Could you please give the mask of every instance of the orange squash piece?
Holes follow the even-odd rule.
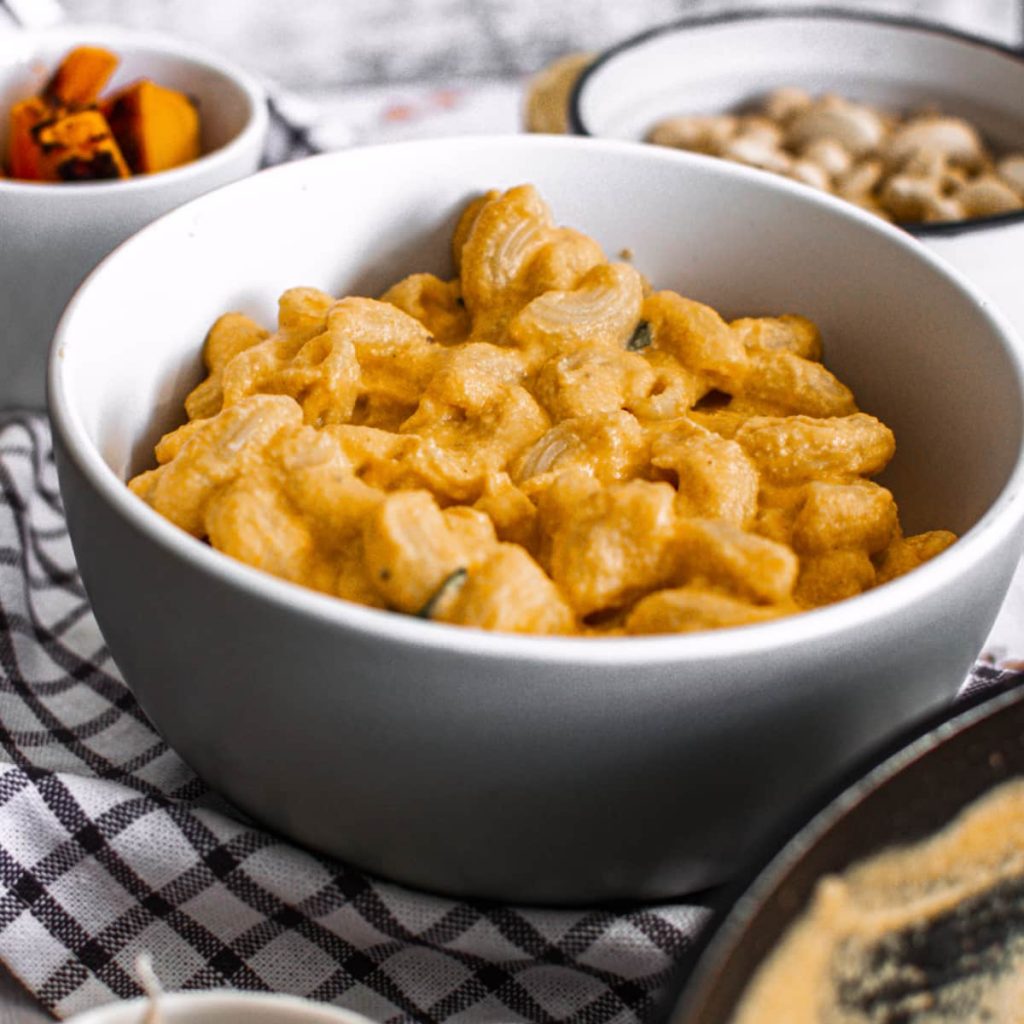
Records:
[[[118,57],[104,48],[92,46],[78,46],[67,54],[43,90],[41,98],[53,105],[67,107],[87,106],[95,103],[118,63]]]
[[[116,55],[104,48],[85,45],[68,52],[39,95],[16,103],[11,109],[6,172],[16,179],[54,182],[125,178],[134,173],[150,173],[174,168],[200,156],[200,125],[196,105],[184,94],[143,78],[102,102],[99,97],[119,61]]]
[[[39,125],[33,133],[40,153],[39,166],[42,180],[55,181],[84,181],[130,177],[130,171],[104,117],[99,111],[93,109],[79,111]]]
[[[199,116],[194,104],[184,93],[159,85],[146,78],[129,86],[103,104],[113,133],[133,173],[152,173],[173,168],[192,161],[200,155]]]

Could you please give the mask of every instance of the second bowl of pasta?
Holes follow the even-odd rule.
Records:
[[[202,775],[257,817],[307,843],[406,882],[458,893],[557,902],[677,893],[719,882],[775,821],[866,748],[951,696],[993,620],[1020,546],[1022,369],[1007,327],[961,281],[896,231],[836,202],[743,169],[616,143],[540,138],[449,140],[359,151],[281,168],[196,203],[142,233],[93,274],[64,319],[51,362],[51,392],[62,486],[81,572],[114,657],[161,732]],[[155,265],[174,265],[175,306],[167,308]],[[1003,409],[1002,424],[972,414],[981,399]]]

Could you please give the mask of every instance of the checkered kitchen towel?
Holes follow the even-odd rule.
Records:
[[[154,732],[109,658],[77,575],[61,511],[47,425],[41,416],[24,415],[0,419],[0,959],[48,1009],[62,1017],[140,990],[131,967],[139,951],[148,950],[167,989],[223,986],[288,992],[340,1004],[380,1021],[572,1021],[584,1024],[643,1021],[656,1005],[657,993],[707,915],[696,905],[655,906],[619,911],[555,911],[446,900],[384,883],[337,862],[302,851],[253,826],[206,788]],[[996,687],[1012,674],[979,666],[972,685]]]

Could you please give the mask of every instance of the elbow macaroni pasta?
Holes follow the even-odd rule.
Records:
[[[397,283],[380,298],[335,298],[310,287],[285,291],[272,334],[240,313],[225,313],[211,328],[203,348],[207,376],[184,401],[188,421],[156,445],[157,467],[131,479],[130,489],[176,525],[240,560],[290,581],[355,602],[455,624],[515,632],[600,635],[682,632],[760,622],[852,596],[910,570],[954,542],[946,530],[904,537],[891,493],[870,480],[894,456],[894,436],[884,424],[857,409],[853,394],[821,364],[821,338],[814,323],[795,315],[725,321],[714,309],[669,291],[655,292],[632,266],[607,260],[594,240],[556,224],[534,187],[522,186],[477,197],[464,210],[452,243],[458,276],[448,282],[422,272]]]

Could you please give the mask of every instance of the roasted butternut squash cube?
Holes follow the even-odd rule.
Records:
[[[200,155],[199,120],[198,111],[190,98],[177,90],[164,87],[144,78],[114,95],[104,106],[112,130],[133,173],[153,173],[173,168],[194,160]]]
[[[67,54],[44,88],[42,98],[54,107],[74,108],[88,106],[95,103],[118,63],[117,56],[104,48],[92,46],[78,46]]]
[[[38,159],[41,180],[49,181],[84,181],[126,178],[131,174],[104,116],[98,110],[82,110],[39,125],[33,133],[40,152]]]

